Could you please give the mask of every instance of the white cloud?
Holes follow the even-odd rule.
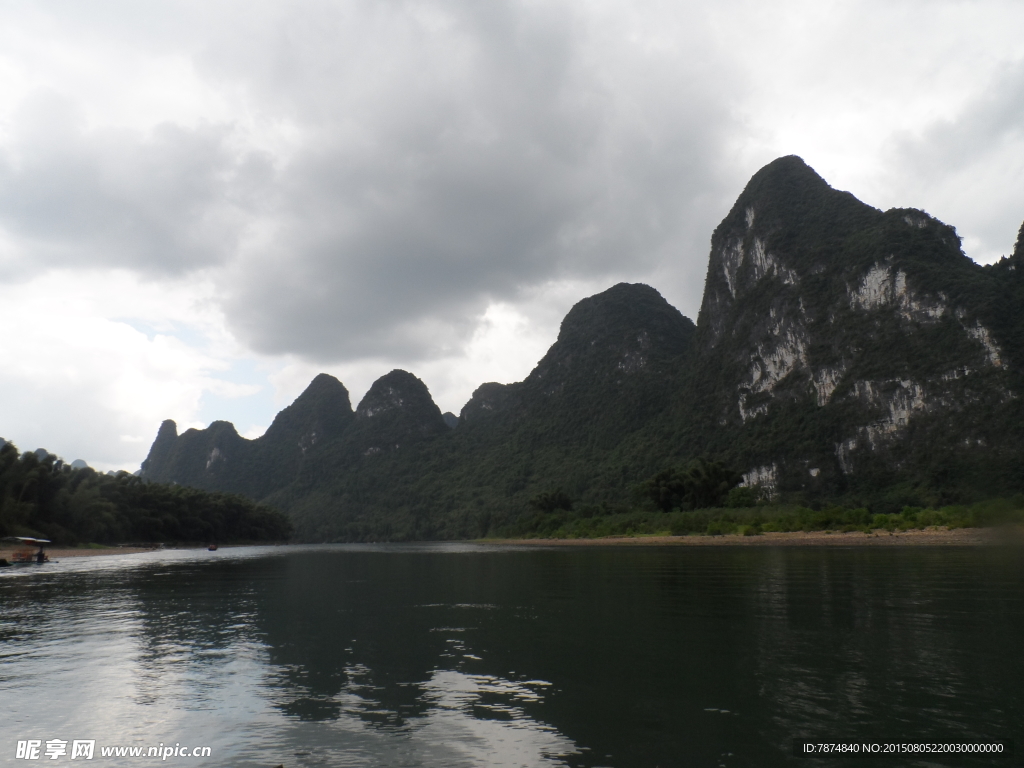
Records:
[[[206,426],[196,419],[205,393],[211,392],[228,397],[243,397],[256,391],[254,384],[236,384],[218,377],[229,368],[231,355],[216,313],[202,307],[211,287],[200,282],[170,284],[144,283],[124,272],[75,272],[49,272],[23,284],[0,286],[0,360],[0,433],[26,451],[42,447],[71,460],[81,457],[99,469],[137,468],[163,418],[175,418],[181,426]],[[192,344],[179,340],[172,332],[192,335]]]

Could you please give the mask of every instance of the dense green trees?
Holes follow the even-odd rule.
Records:
[[[677,467],[659,472],[641,484],[639,492],[663,511],[668,512],[677,509],[690,510],[723,506],[731,489],[738,485],[742,477],[722,463],[702,458],[698,458],[685,467]]]
[[[51,454],[27,453],[20,455],[13,444],[7,443],[0,450],[0,536],[40,536],[61,544],[140,542],[215,542],[283,540],[290,536],[292,526],[283,514],[238,496],[149,482],[124,472],[113,475],[101,474],[90,468],[73,469]]]
[[[892,513],[874,513],[867,508],[830,505],[817,509],[789,504],[759,505],[746,508],[714,508],[667,512],[649,509],[581,508],[574,512],[559,510],[551,513],[526,516],[496,530],[494,535],[503,538],[596,538],[609,536],[761,534],[774,532],[815,531],[866,532],[896,532],[939,526],[954,528],[995,526],[1024,523],[1024,495],[1017,495],[1011,498],[990,500],[969,505],[951,505],[936,509],[908,506]]]
[[[573,501],[567,494],[560,490],[545,491],[532,498],[529,503],[532,508],[545,513],[549,513],[558,510],[571,511],[573,508]]]

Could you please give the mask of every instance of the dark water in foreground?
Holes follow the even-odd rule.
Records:
[[[70,759],[15,760],[18,739],[96,739],[98,745],[210,745],[212,758],[168,758],[164,764],[263,766],[690,766],[859,765],[863,760],[807,761],[788,756],[792,737],[943,741],[984,736],[1016,739],[1019,754],[1024,745],[1024,555],[1019,550],[714,548],[515,550],[469,545],[249,548],[90,558],[0,570],[0,764],[59,765]],[[1021,765],[1019,758],[870,761],[865,765]],[[102,758],[98,748],[92,765],[153,765],[158,758]]]

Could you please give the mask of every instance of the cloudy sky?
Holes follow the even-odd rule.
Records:
[[[458,412],[479,382],[522,380],[555,337],[560,319],[573,303],[618,281],[647,282],[693,319],[700,303],[711,232],[755,170],[781,154],[799,154],[832,184],[877,207],[918,207],[957,227],[969,257],[986,264],[1011,251],[1024,206],[1024,3],[956,0],[655,2],[602,0],[334,0],[94,0],[0,1],[0,434],[26,451],[39,447],[104,468],[137,469],[164,417],[185,428],[224,418],[255,438],[320,370],[338,375],[357,401],[375,378],[398,366],[424,379],[442,409]]]

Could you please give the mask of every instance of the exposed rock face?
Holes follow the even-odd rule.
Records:
[[[761,432],[760,447],[748,449],[749,477],[773,478],[764,484],[786,486],[783,469],[767,474],[764,461],[784,457],[791,447],[763,439],[768,423],[758,428],[753,422],[786,413],[831,424],[832,467],[841,474],[855,473],[858,455],[901,442],[917,417],[986,402],[989,407],[1014,396],[1008,376],[999,376],[1007,364],[1000,340],[978,312],[976,297],[963,288],[980,279],[984,270],[962,255],[955,231],[919,210],[876,211],[844,192],[833,190],[797,157],[785,157],[770,164],[756,174],[713,236],[705,293],[698,324],[701,362],[712,371],[718,396],[704,383],[720,426],[742,427],[733,439],[744,445],[744,433]],[[778,442],[793,441],[794,431],[775,429]],[[804,462],[821,463],[821,455],[800,462],[800,485],[805,484]]]
[[[232,492],[244,492],[251,486],[250,467],[253,456],[253,442],[240,437],[231,422],[215,421],[205,430],[190,429],[176,437],[176,424],[169,420],[162,424],[156,441],[142,467],[142,476],[155,481],[169,482],[212,490],[222,490]]]

